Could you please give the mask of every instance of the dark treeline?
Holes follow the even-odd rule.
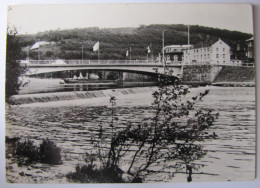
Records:
[[[21,39],[24,50],[25,51],[29,50],[29,46],[33,45],[36,41],[54,41],[56,44],[41,46],[40,51],[40,59],[55,59],[59,58],[64,59],[82,59],[82,45],[84,52],[84,59],[97,59],[98,56],[97,52],[93,52],[92,48],[96,41],[100,40],[100,59],[129,59],[130,57],[126,57],[126,51],[130,49],[131,45],[131,59],[146,59],[147,57],[146,48],[149,46],[152,52],[149,56],[149,58],[157,56],[161,52],[162,46],[162,31],[165,30],[165,45],[180,44],[187,44],[188,38],[188,32],[187,25],[178,24],[180,25],[152,25],[146,26],[142,25],[137,28],[126,28],[104,29],[100,29],[97,27],[78,29],[62,30],[48,31],[39,33],[32,35],[18,35]],[[212,42],[220,38],[230,45],[233,50],[236,44],[241,43],[245,44],[245,40],[251,37],[253,35],[245,33],[201,26],[195,25],[190,25],[190,44],[196,44],[206,42]],[[38,59],[38,51],[30,51],[30,58],[34,59]]]

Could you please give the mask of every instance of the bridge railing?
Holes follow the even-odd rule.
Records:
[[[150,60],[18,60],[20,63],[30,65],[155,65],[162,64],[160,61]],[[175,62],[171,61],[173,62],[168,62],[165,64],[170,65],[182,65],[182,61]]]
[[[219,63],[212,61],[202,61],[190,62],[186,62],[182,65],[213,65],[228,66],[249,66],[253,67],[255,66],[254,63],[245,63],[241,61],[236,61],[232,60],[229,62],[224,63],[222,62],[223,63]]]

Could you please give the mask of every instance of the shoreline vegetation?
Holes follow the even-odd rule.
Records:
[[[216,82],[212,83],[213,86],[217,86],[228,87],[255,87],[255,82],[251,81],[253,82]]]

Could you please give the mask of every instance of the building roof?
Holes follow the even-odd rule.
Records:
[[[209,41],[203,41],[198,43],[194,45],[194,48],[199,48],[210,47],[219,40],[211,40]]]
[[[165,48],[169,47],[178,48],[187,48],[193,46],[191,45],[167,45],[169,46],[165,46]]]
[[[221,41],[226,44],[227,43],[220,38],[217,40],[203,41],[198,43],[194,45],[194,49],[199,48],[211,47],[211,46],[220,40]]]

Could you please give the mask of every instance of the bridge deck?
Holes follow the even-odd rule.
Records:
[[[128,72],[138,72],[144,74],[156,74],[156,69],[160,73],[164,72],[165,65],[163,65],[161,61],[138,60],[20,60],[21,65],[28,67],[27,75],[62,71],[81,70],[110,70]],[[166,63],[167,67],[172,69],[175,77],[181,74],[182,66],[182,62],[178,61],[173,63]]]
[[[19,61],[22,65],[37,66],[60,66],[87,65],[106,65],[104,66],[111,65],[116,65],[121,66],[119,65],[128,66],[150,66],[163,66],[162,62],[158,61],[144,60],[19,60]],[[180,61],[175,62],[167,63],[167,65],[174,66],[182,66],[182,62]]]

